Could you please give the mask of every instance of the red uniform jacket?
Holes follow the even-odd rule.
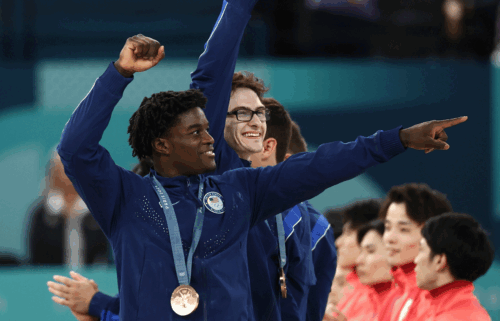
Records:
[[[412,306],[418,305],[420,301],[419,297],[423,290],[419,289],[416,284],[415,264],[412,262],[399,267],[394,270],[393,271],[394,284],[389,294],[387,294],[385,301],[381,304],[378,315],[378,321],[399,321],[406,320],[405,317]]]
[[[368,286],[361,284],[355,272],[352,272],[346,276],[346,280],[353,286],[353,289],[346,293],[344,295],[337,307],[347,318],[350,321],[377,320],[378,309],[387,298],[388,295],[390,294],[394,284],[392,281],[384,282]]]
[[[474,287],[470,281],[458,280],[437,288],[430,291],[424,291],[420,297],[420,302],[419,306],[412,306],[407,316],[404,320],[419,321],[459,321],[463,320],[486,321],[491,321],[491,319],[486,311],[481,305],[473,293]]]

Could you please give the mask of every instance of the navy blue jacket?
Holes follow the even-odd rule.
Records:
[[[306,321],[319,321],[323,320],[330,291],[336,269],[337,261],[337,254],[335,246],[335,240],[333,230],[324,216],[320,213],[307,201],[305,203],[307,206],[311,223],[311,248],[315,274],[317,281],[309,290],[309,294],[307,298],[307,310]]]
[[[219,176],[207,177],[207,175],[170,178],[157,177],[170,195],[178,216],[182,239],[185,244],[190,244],[195,210],[200,204],[196,197],[199,180],[203,178],[206,192],[219,192],[224,199],[226,212],[221,215],[207,211],[203,235],[193,261],[192,285],[200,294],[200,307],[191,315],[182,319],[187,320],[216,319],[223,320],[246,320],[252,318],[249,277],[246,251],[247,235],[251,227],[301,201],[311,198],[330,186],[358,175],[368,167],[387,160],[404,150],[399,140],[399,128],[388,132],[380,132],[368,138],[359,137],[357,141],[349,144],[337,143],[325,144],[315,153],[293,157],[288,161],[273,168],[235,170]],[[156,195],[146,178],[142,178],[114,164],[108,152],[99,143],[113,110],[131,79],[125,79],[111,66],[96,82],[93,88],[75,111],[64,130],[58,150],[68,175],[112,244],[116,260],[120,299],[120,315],[122,320],[174,320],[180,318],[173,314],[169,302],[171,293],[178,283],[175,273],[165,220]],[[215,101],[209,95],[232,80],[232,70],[228,79],[218,79],[216,75],[227,68],[234,70],[234,63],[222,64],[205,69],[203,59],[213,49],[218,49],[217,43],[211,46],[210,41],[200,59],[199,69],[193,73],[193,88],[210,88],[204,92],[211,104]],[[246,23],[250,16],[244,8],[232,6],[230,1],[225,7],[225,11],[233,10],[235,15],[220,14],[218,25],[230,20]],[[222,119],[210,120],[212,125],[226,120]],[[240,33],[233,38],[242,38]],[[226,61],[231,61],[229,53]]]
[[[284,220],[285,229],[289,229],[291,223],[297,220],[297,219],[287,220],[294,213],[298,216],[298,222],[296,222],[291,236],[286,240],[287,250],[287,254],[289,258],[288,266],[286,268],[287,285],[288,293],[287,298],[280,298],[282,320],[292,320],[305,321],[307,306],[307,297],[310,287],[316,283],[316,280],[312,258],[311,245],[311,230],[308,210],[305,201],[296,205]]]
[[[182,320],[248,320],[252,317],[247,254],[247,234],[254,225],[320,193],[329,187],[358,175],[371,166],[387,161],[404,150],[399,138],[399,128],[385,132],[381,130],[369,137],[358,137],[355,142],[347,143],[337,142],[321,145],[316,152],[295,155],[277,166],[255,169],[245,168],[229,171],[219,176],[162,177],[154,173],[171,198],[178,220],[186,257],[188,246],[191,242],[195,214],[200,202],[196,197],[200,180],[204,181],[205,193],[213,192],[222,195],[225,209],[224,215],[206,211],[203,231],[199,245],[194,255],[191,284],[200,294],[200,306],[195,312]],[[171,294],[178,285],[165,218],[156,194],[147,178],[143,178],[116,165],[108,152],[99,142],[115,107],[132,78],[123,78],[111,63],[105,73],[97,79],[92,89],[76,109],[64,129],[58,148],[66,173],[94,216],[112,245],[115,256],[120,297],[120,320],[180,320],[173,312],[169,303]]]

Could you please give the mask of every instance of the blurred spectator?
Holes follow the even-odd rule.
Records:
[[[440,32],[443,21],[443,16],[441,12],[441,4],[442,0],[420,1],[402,1],[380,0],[378,5],[382,15],[379,23],[381,27],[381,32],[374,36],[374,46],[371,51],[374,55],[399,58],[408,57],[419,57],[436,56],[440,39]]]
[[[0,267],[4,266],[8,267],[13,266],[17,266],[21,265],[21,261],[14,255],[9,253],[4,253],[0,252]]]
[[[20,1],[8,0],[0,1],[0,59],[4,59],[9,61],[16,60],[32,60],[35,55],[36,43],[35,36],[36,4],[36,0],[24,0]]]
[[[378,56],[398,58],[431,57],[450,57],[488,59],[493,49],[495,10],[496,2],[485,0],[431,0],[427,1],[355,0],[276,0],[273,17],[269,24],[275,37],[270,43],[271,54],[281,56],[318,55],[356,57]]]
[[[270,44],[270,54],[280,56],[321,56],[330,55],[350,57],[369,57],[371,44],[370,36],[377,28],[375,21],[379,15],[376,6],[376,1],[370,0],[362,3],[358,1],[346,1],[294,0],[290,1],[284,0],[276,0],[272,19],[269,23],[271,30],[271,34],[275,35]]]
[[[482,4],[478,1],[470,0],[444,0],[442,3],[442,12],[444,19],[443,26],[441,34],[442,38],[439,50],[440,56],[453,57],[480,58],[484,59],[488,58],[493,51],[494,47],[495,27],[495,5],[486,3]]]
[[[499,2],[496,13],[495,31],[495,38],[494,42],[495,48],[497,51],[500,51],[500,4]]]
[[[62,164],[58,155],[54,153],[48,167],[46,178],[46,185],[42,198],[35,203],[29,217],[29,251],[31,264],[67,264],[73,269],[83,264],[110,263],[110,254],[109,244],[105,236],[64,172]]]

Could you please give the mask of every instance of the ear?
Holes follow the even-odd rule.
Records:
[[[433,259],[436,269],[437,272],[441,272],[448,268],[447,259],[446,255],[444,254],[436,254]]]
[[[262,159],[265,160],[269,159],[271,156],[275,155],[275,153],[277,146],[277,142],[275,138],[267,138],[263,143]]]
[[[171,144],[167,138],[159,138],[161,137],[154,139],[152,143],[153,152],[156,153],[163,155],[170,155],[171,148]]]
[[[291,155],[292,157],[292,153],[287,152],[285,155],[284,161],[285,160],[287,160]]]

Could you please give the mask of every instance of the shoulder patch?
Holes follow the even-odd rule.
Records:
[[[223,214],[225,211],[222,195],[216,192],[210,192],[205,194],[203,201],[204,204],[207,209],[216,214]]]

